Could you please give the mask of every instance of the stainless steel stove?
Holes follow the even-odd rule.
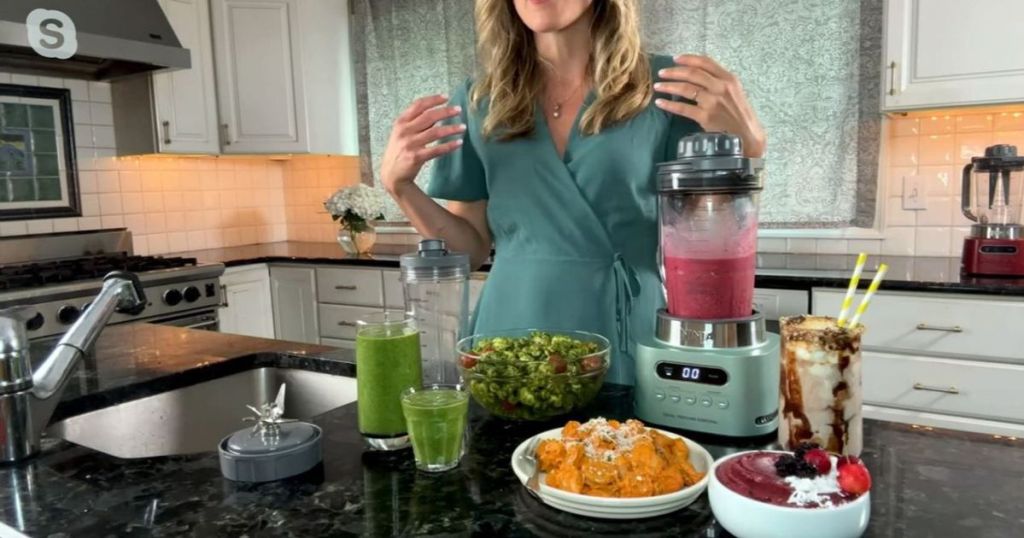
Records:
[[[194,258],[148,256],[133,256],[130,231],[122,229],[102,231],[15,237],[0,239],[0,308],[21,305],[31,306],[36,314],[28,323],[29,334],[32,340],[62,335],[78,317],[86,305],[99,292],[104,274],[117,270],[134,272],[143,284],[148,303],[143,311],[136,315],[115,313],[109,323],[145,322],[217,330],[217,311],[221,304],[220,276],[224,270],[223,264],[198,263]]]

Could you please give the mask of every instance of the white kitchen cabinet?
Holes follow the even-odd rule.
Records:
[[[304,153],[357,154],[355,93],[349,46],[348,1],[342,0],[212,0],[213,39],[223,153]]]
[[[1024,362],[1024,331],[1019,330],[1024,319],[1024,301],[1014,298],[881,291],[876,295],[862,320],[867,329],[863,337],[864,348],[888,352],[924,354],[930,356]],[[813,293],[813,313],[837,316],[846,291],[835,289],[815,289]]]
[[[273,309],[274,333],[277,339],[299,342],[319,343],[315,268],[311,267],[297,266],[271,266],[270,273],[271,294]]]
[[[887,0],[884,41],[882,97],[883,107],[887,111],[1024,101],[1024,48],[1018,40],[1024,15],[1024,2],[1015,0]]]
[[[382,270],[383,277],[385,309],[394,310],[405,310],[404,287],[400,270]]]
[[[114,81],[112,85],[112,100],[117,150],[120,155],[159,153],[174,154],[218,154],[220,147],[211,35],[209,0],[159,0],[160,4],[182,46],[191,52],[191,68]]]
[[[883,291],[878,293],[862,319],[866,329],[862,339],[862,379],[865,417],[1001,435],[1024,435],[1024,409],[1018,388],[1024,381],[1024,335],[1019,328],[1024,315],[1024,302],[1020,298],[936,293]],[[812,291],[812,312],[818,315],[836,315],[839,311],[845,290],[817,288]]]
[[[223,305],[219,313],[220,332],[267,338],[275,338],[274,319],[271,297],[270,275],[266,265],[228,268],[220,278]]]

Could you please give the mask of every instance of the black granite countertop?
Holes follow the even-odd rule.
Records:
[[[887,263],[890,267],[881,289],[894,290],[1018,296],[1024,297],[1024,278],[971,277],[960,273],[960,259],[950,257],[871,256],[860,285],[866,289],[879,263]],[[402,245],[378,245],[371,256],[352,256],[347,254],[335,243],[285,241],[281,242],[177,253],[184,256],[194,257],[202,261],[223,263],[229,267],[257,263],[286,263],[329,264],[396,268],[400,254],[412,251],[414,247]],[[756,287],[764,288],[809,290],[814,287],[845,288],[856,261],[856,255],[834,255],[759,253],[757,260]],[[481,269],[487,271],[491,264],[485,264]]]
[[[625,522],[605,521],[574,516],[540,504],[519,485],[509,467],[510,453],[521,440],[558,423],[511,423],[490,417],[474,404],[471,413],[469,450],[460,468],[437,475],[416,472],[409,451],[388,455],[364,452],[356,427],[356,404],[350,404],[312,419],[325,430],[323,465],[287,481],[254,485],[234,483],[221,478],[216,453],[124,460],[54,439],[45,439],[43,453],[23,464],[0,466],[0,521],[32,536],[195,536],[210,537],[431,535],[436,536],[689,536],[709,538],[729,535],[716,525],[705,497],[681,511],[657,518]],[[872,512],[868,536],[1017,536],[1024,520],[1019,491],[1024,479],[1024,441],[870,421],[865,424],[864,460],[873,473]],[[107,395],[106,404],[265,365],[308,369],[353,376],[352,353],[320,347],[138,324],[110,328],[102,337],[94,358],[79,369],[73,382],[78,391],[67,395],[61,405],[64,417],[95,407],[95,395]],[[622,419],[631,417],[631,388],[607,384],[596,402],[576,418],[600,415]],[[743,447],[693,435],[717,457]],[[747,442],[746,447],[765,446],[767,440]]]

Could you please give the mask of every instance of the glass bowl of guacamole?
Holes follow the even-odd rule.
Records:
[[[499,332],[465,338],[458,343],[458,367],[475,400],[494,415],[510,419],[539,421],[565,414],[585,406],[598,394],[610,364],[610,342],[601,335],[577,331],[549,331],[529,329]]]

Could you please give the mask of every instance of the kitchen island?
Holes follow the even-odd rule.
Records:
[[[493,418],[475,404],[471,408],[469,451],[459,469],[435,475],[415,471],[410,451],[386,455],[365,452],[356,428],[356,402],[313,418],[325,431],[323,465],[287,481],[255,485],[229,482],[221,477],[215,451],[182,456],[121,459],[56,439],[45,439],[43,452],[28,462],[0,467],[0,521],[31,536],[367,536],[408,535],[555,536],[729,536],[715,523],[705,496],[683,511],[650,520],[623,522],[594,520],[563,513],[538,503],[518,484],[509,466],[510,453],[523,439],[560,423],[510,423]],[[868,420],[865,425],[865,462],[873,473],[872,514],[868,536],[1013,536],[1024,526],[1019,489],[1024,480],[1024,440],[923,428]],[[106,329],[92,358],[78,368],[54,420],[136,398],[263,366],[306,369],[346,376],[355,375],[351,351],[135,323]],[[575,418],[602,416],[624,419],[631,416],[631,388],[607,384],[595,404]],[[744,447],[694,436],[717,457]],[[766,446],[771,440],[762,439],[743,444],[748,447]]]

